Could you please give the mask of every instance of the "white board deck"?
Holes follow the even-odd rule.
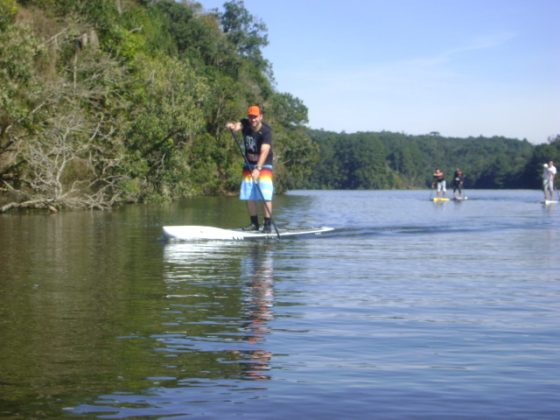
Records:
[[[556,204],[560,201],[556,200],[545,200],[541,202],[542,204],[547,205]]]
[[[263,239],[273,239],[278,238],[277,232],[273,229],[271,233],[266,233],[250,231],[245,231],[237,229],[226,229],[208,226],[202,226],[190,225],[178,226],[163,226],[163,233],[164,239],[174,241],[216,240],[240,240]],[[279,229],[279,234],[280,238],[302,236],[316,235],[334,230],[334,228],[328,227],[318,227],[320,228],[297,229]]]

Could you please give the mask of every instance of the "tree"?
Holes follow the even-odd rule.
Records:
[[[207,88],[202,78],[198,77],[187,62],[163,56],[157,60],[152,60],[147,57],[139,57],[135,69],[136,77],[130,91],[130,100],[134,105],[130,115],[132,123],[126,136],[131,158],[129,165],[129,171],[146,183],[149,189],[142,194],[160,194],[165,197],[189,195],[196,191],[191,178],[191,170],[187,161],[175,155],[185,153],[185,148],[192,147],[198,133],[202,132],[204,126],[203,109],[202,105],[206,98]]]
[[[242,57],[248,58],[262,70],[269,64],[262,58],[261,48],[268,45],[267,32],[267,28],[265,24],[250,14],[245,7],[243,0],[231,0],[223,4],[225,10],[221,17],[222,28],[227,37]]]
[[[270,112],[274,117],[277,122],[287,128],[299,126],[306,124],[308,121],[308,109],[301,100],[288,93],[275,93],[271,99]]]
[[[22,169],[21,152],[27,139],[35,132],[41,119],[41,114],[46,108],[49,98],[41,92],[42,88],[35,71],[35,60],[42,52],[39,42],[29,30],[17,26],[7,25],[0,32],[0,82],[0,180],[5,185],[12,187],[7,182],[18,183]]]
[[[14,17],[17,11],[15,0],[0,0],[0,30],[4,30],[9,24],[11,24]]]

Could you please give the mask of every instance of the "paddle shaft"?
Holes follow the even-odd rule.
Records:
[[[230,131],[233,138],[238,147],[241,154],[248,169],[251,169],[251,165],[247,158],[242,146],[237,137],[234,131],[231,128]],[[253,180],[258,193],[263,202],[266,208],[266,201],[263,194],[258,182]],[[280,237],[279,231],[272,218],[271,210],[269,207],[268,211],[271,213],[269,215],[271,223],[279,239]]]

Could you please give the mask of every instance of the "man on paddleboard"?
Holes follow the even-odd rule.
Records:
[[[462,192],[464,181],[464,175],[461,169],[460,168],[456,168],[456,170],[454,174],[453,183],[453,193],[455,198],[462,198]]]
[[[436,193],[437,197],[440,197],[446,193],[446,182],[444,172],[442,171],[438,168],[437,167],[433,175],[433,181],[432,188],[437,188]]]
[[[258,231],[259,225],[257,201],[264,201],[263,206],[264,217],[263,232],[271,233],[272,199],[274,190],[273,183],[273,163],[272,140],[272,131],[269,125],[263,122],[263,116],[262,111],[258,105],[253,105],[248,108],[247,117],[237,122],[228,122],[225,127],[235,132],[242,132],[245,158],[240,193],[240,200],[246,200],[251,224],[243,230]]]

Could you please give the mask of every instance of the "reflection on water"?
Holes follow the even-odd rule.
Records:
[[[259,372],[268,370],[270,352],[260,347],[266,340],[266,335],[269,331],[267,324],[272,318],[273,290],[273,264],[271,244],[267,242],[259,243],[198,242],[190,243],[166,244],[164,254],[167,267],[164,277],[170,291],[167,297],[171,302],[169,311],[176,320],[183,319],[187,309],[206,314],[203,320],[186,320],[186,325],[216,325],[221,328],[226,322],[231,328],[216,334],[210,341],[204,332],[199,337],[185,336],[184,341],[188,342],[189,347],[201,351],[212,351],[215,346],[229,348],[227,355],[221,354],[221,363],[238,364],[242,367],[241,379],[267,379],[267,376]],[[214,305],[220,310],[231,292],[240,293],[238,310],[231,318],[225,319],[224,314],[220,312],[216,315],[209,315],[209,308]],[[224,281],[233,280],[240,289],[232,289],[232,285],[224,285]],[[192,286],[196,283],[196,294],[187,295],[180,293],[186,291],[193,292]],[[181,326],[184,322],[170,321],[170,325],[177,324]],[[239,284],[232,276],[239,277]],[[178,338],[174,337],[174,346]]]
[[[270,369],[271,352],[265,349],[267,335],[270,331],[269,322],[273,320],[273,263],[271,247],[269,243],[252,245],[248,256],[241,260],[242,278],[248,279],[248,288],[244,289],[247,295],[244,299],[246,311],[244,315],[247,317],[247,333],[246,340],[256,348],[249,351],[249,368],[246,373],[248,379],[270,379],[267,373]]]
[[[158,385],[147,390],[149,398],[119,393],[102,396],[92,404],[79,406],[72,410],[76,414],[111,413],[118,418],[133,415],[169,415],[184,412],[185,405],[198,401],[210,402],[214,398],[205,394],[204,389],[223,386],[223,394],[234,400],[240,398],[235,396],[238,392],[250,389],[252,393],[259,389],[245,381],[270,381],[270,366],[272,355],[266,344],[267,336],[270,332],[269,324],[273,319],[273,245],[268,242],[258,243],[198,242],[166,244],[164,248],[164,266],[163,279],[166,285],[165,306],[162,310],[161,321],[162,331],[150,335],[157,353],[163,355],[163,365],[167,373],[150,378]],[[179,400],[179,409],[173,409]]]

